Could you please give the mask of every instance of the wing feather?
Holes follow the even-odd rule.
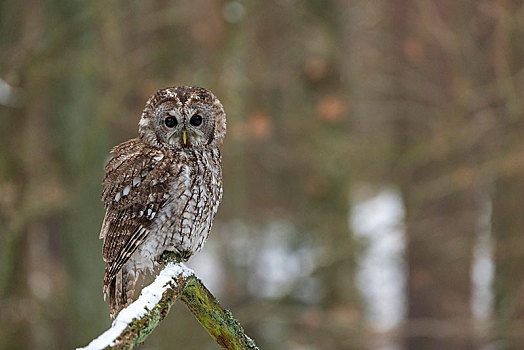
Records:
[[[113,155],[106,166],[106,173],[103,183],[102,199],[107,210],[105,215],[99,238],[104,239],[103,250],[103,258],[107,262],[106,275],[103,282],[106,288],[140,245],[147,237],[150,232],[151,226],[156,215],[166,202],[168,195],[168,185],[171,163],[166,158],[162,151],[151,148],[138,139],[133,139],[115,147],[112,151]]]

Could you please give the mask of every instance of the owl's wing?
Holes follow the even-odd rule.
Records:
[[[103,182],[103,188],[102,199],[107,210],[99,237],[104,239],[103,250],[103,256],[107,264],[106,275],[104,279],[105,287],[109,284],[139,246],[148,236],[153,220],[169,197],[167,183],[171,168],[171,162],[166,159],[162,151],[151,148],[138,139],[133,139],[115,147],[112,151],[113,155],[106,166],[106,173]]]

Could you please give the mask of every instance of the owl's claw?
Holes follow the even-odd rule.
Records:
[[[187,262],[192,255],[192,252],[188,250],[187,251],[179,252],[178,250],[174,251],[171,251],[165,250],[161,256],[157,259],[157,262],[162,263],[173,261],[180,262]]]

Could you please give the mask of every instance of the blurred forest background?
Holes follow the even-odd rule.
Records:
[[[262,349],[524,349],[524,6],[522,0],[390,0],[102,1],[0,0],[0,349],[67,349],[85,345],[110,325],[107,306],[102,297],[103,264],[99,231],[104,211],[100,198],[103,167],[112,146],[137,135],[137,122],[147,97],[161,87],[193,84],[211,89],[222,101],[228,114],[228,133],[223,149],[225,194],[208,243],[189,263],[209,288],[238,319]],[[216,345],[182,305],[178,303],[142,349],[217,349]]]

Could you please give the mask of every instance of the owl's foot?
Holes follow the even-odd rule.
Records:
[[[184,257],[180,252],[176,251],[177,252],[165,250],[158,258],[156,262],[164,264],[168,262],[183,262],[187,261],[187,258],[184,258]]]

